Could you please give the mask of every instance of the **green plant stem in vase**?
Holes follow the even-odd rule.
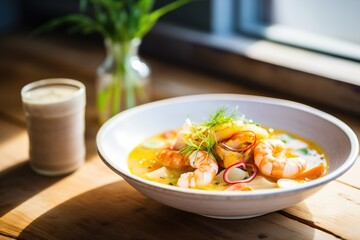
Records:
[[[142,61],[138,55],[138,48],[141,43],[141,39],[134,39],[128,42],[114,42],[110,39],[105,39],[106,57],[103,63],[97,68],[97,80],[96,85],[98,118],[100,122],[104,122],[110,117],[122,110],[127,109],[146,102],[150,100],[150,68]]]
[[[105,43],[107,55],[105,60],[97,70],[97,91],[96,96],[99,122],[102,123],[112,116],[120,111],[134,106],[146,100],[146,86],[149,85],[149,68],[142,62],[138,56],[137,51],[142,39],[153,27],[159,18],[167,13],[176,9],[192,1],[190,0],[176,0],[157,9],[153,10],[154,0],[80,0],[80,13],[72,14],[54,20],[38,28],[35,33],[46,31],[64,24],[70,24],[69,30],[72,32],[81,32],[85,34],[96,32],[100,34],[103,38]]]

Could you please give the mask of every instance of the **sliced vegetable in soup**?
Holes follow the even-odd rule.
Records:
[[[277,129],[267,128],[248,120],[243,116],[238,116],[235,111],[229,114],[226,108],[220,108],[210,116],[208,121],[201,123],[193,123],[190,119],[186,119],[184,124],[181,128],[160,133],[145,140],[130,153],[128,161],[129,168],[132,173],[138,176],[152,181],[184,188],[192,188],[208,190],[229,191],[250,191],[259,189],[282,188],[295,186],[318,178],[324,175],[329,167],[324,151],[315,143],[292,133]]]

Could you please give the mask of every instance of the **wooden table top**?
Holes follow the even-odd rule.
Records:
[[[146,197],[127,184],[123,179],[105,166],[96,153],[95,139],[98,128],[94,106],[94,70],[104,57],[102,47],[52,39],[29,39],[19,36],[8,36],[0,40],[0,239],[292,239],[360,239],[360,160],[344,175],[327,185],[319,192],[306,200],[286,209],[255,218],[240,220],[223,220],[207,218],[165,206]],[[76,79],[84,82],[87,88],[86,131],[86,162],[81,168],[69,175],[61,177],[46,177],[38,175],[31,170],[28,163],[28,141],[24,115],[21,104],[20,95],[21,86],[36,80],[55,77],[63,77]],[[175,96],[211,92],[251,94],[268,96],[283,97],[264,90],[259,90],[226,81],[219,78],[152,59],[147,59],[152,69],[152,86],[155,100]],[[346,122],[360,137],[360,120],[355,116],[351,116],[333,111],[327,111]]]

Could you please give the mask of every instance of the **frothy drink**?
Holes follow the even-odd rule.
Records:
[[[81,83],[77,81],[68,79],[50,79],[46,80],[42,80],[28,84],[22,89],[21,94],[26,117],[30,148],[29,149],[30,164],[34,171],[40,174],[51,176],[63,175],[71,172],[78,168],[84,161],[85,155],[84,133],[85,129],[85,106],[86,102],[85,91],[85,86]]]

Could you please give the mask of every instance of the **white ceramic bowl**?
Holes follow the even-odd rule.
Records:
[[[330,115],[305,105],[289,101],[271,98],[244,95],[226,94],[207,94],[173,98],[142,105],[120,113],[109,120],[102,126],[97,135],[97,148],[100,156],[107,166],[123,177],[126,181],[139,191],[153,199],[169,206],[202,215],[219,218],[246,218],[261,215],[289,207],[305,199],[318,191],[327,183],[337,178],[346,172],[355,162],[359,149],[358,141],[355,134],[345,123]],[[285,189],[275,189],[238,192],[221,192],[190,189],[185,189],[149,181],[138,177],[130,173],[127,164],[128,153],[145,138],[165,130],[181,127],[186,117],[190,117],[195,122],[201,122],[208,118],[208,114],[223,106],[231,108],[238,106],[238,111],[254,121],[267,126],[290,131],[317,142],[327,152],[330,163],[330,168],[328,174],[314,181],[291,188]]]

